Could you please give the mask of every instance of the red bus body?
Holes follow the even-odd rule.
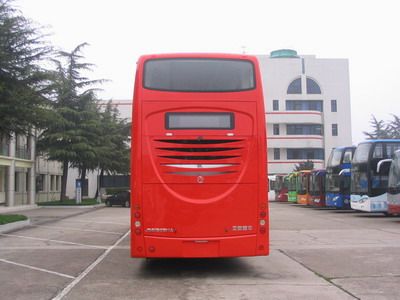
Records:
[[[131,166],[131,257],[227,257],[265,255],[269,255],[269,221],[266,173],[267,175],[265,117],[260,72],[256,58],[251,56],[219,54],[167,54],[143,56],[138,60],[135,84],[132,129],[133,136]],[[184,92],[156,90],[145,88],[143,75],[146,62],[161,59],[183,59],[244,60],[252,63],[254,67],[255,89],[237,92]],[[166,119],[169,113],[205,113],[228,113],[233,115],[235,127],[229,130],[197,129],[166,129]]]

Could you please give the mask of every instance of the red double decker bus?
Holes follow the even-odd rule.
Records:
[[[212,54],[143,55],[138,61],[135,82],[132,131],[133,135],[131,164],[131,257],[223,257],[269,255],[269,220],[267,194],[266,127],[260,72],[256,57],[244,55]]]

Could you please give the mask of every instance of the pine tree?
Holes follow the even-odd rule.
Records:
[[[19,134],[28,134],[32,127],[38,128],[42,126],[42,122],[45,118],[47,112],[46,107],[50,91],[49,80],[51,76],[49,72],[41,67],[40,64],[52,52],[51,47],[47,46],[44,41],[44,37],[40,32],[40,28],[36,27],[12,6],[12,0],[0,0],[0,136],[9,136],[14,133]]]
[[[372,132],[368,132],[364,131],[363,133],[367,136],[367,139],[389,139],[393,138],[391,133],[390,130],[390,125],[381,120],[378,121],[374,115],[372,115],[370,123],[373,130]]]
[[[62,162],[63,166],[63,173],[61,189],[61,200],[66,199],[66,189],[68,174],[68,169],[70,166],[79,168],[81,173],[81,178],[85,178],[86,170],[95,168],[96,162],[96,147],[100,132],[97,130],[100,126],[99,121],[99,115],[96,104],[95,89],[89,87],[103,82],[105,80],[91,80],[81,75],[82,71],[91,70],[92,64],[84,63],[80,62],[84,58],[81,54],[82,48],[88,44],[82,43],[70,52],[62,51],[58,52],[58,56],[62,60],[54,60],[57,67],[54,77],[54,86],[56,98],[52,106],[53,115],[48,119],[47,128],[41,133],[38,143],[38,149],[47,153],[48,159]]]

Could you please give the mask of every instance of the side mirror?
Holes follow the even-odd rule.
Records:
[[[392,159],[385,159],[381,160],[378,162],[376,172],[379,173],[380,173],[381,168],[385,165],[388,164],[390,164],[392,161]]]
[[[341,170],[338,175],[340,176],[346,174],[344,173],[348,173],[352,171],[348,168]]]

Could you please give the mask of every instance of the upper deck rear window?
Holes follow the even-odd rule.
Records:
[[[230,92],[250,90],[255,88],[255,82],[254,67],[252,62],[244,60],[216,59],[176,58],[178,59],[157,59],[146,61],[144,68],[144,80],[143,82],[144,88],[156,90],[188,92]]]

